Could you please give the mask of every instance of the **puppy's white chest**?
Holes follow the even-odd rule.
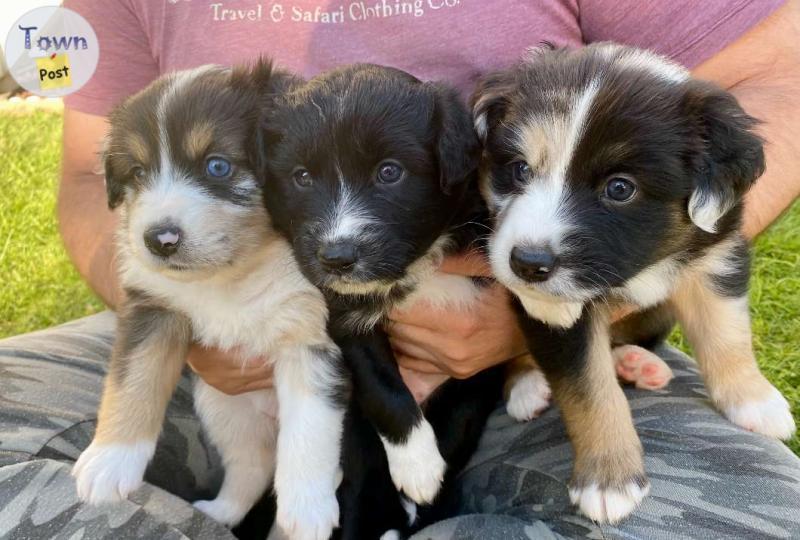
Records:
[[[276,277],[276,269],[269,265],[230,287],[197,291],[196,301],[186,307],[192,322],[195,339],[206,345],[211,345],[226,349],[238,347],[245,353],[255,355],[267,355],[277,347],[284,345],[320,343],[326,341],[325,332],[326,310],[322,296],[298,273],[285,273]]]
[[[430,276],[422,280],[414,290],[401,304],[401,309],[405,309],[419,302],[423,302],[438,309],[451,308],[469,309],[478,300],[481,290],[472,280],[467,277],[439,272],[435,272]]]
[[[269,356],[269,352],[280,346],[313,345],[327,342],[326,324],[327,311],[322,294],[304,278],[292,257],[289,246],[280,244],[269,249],[251,271],[233,277],[220,275],[200,281],[180,282],[152,272],[136,272],[134,286],[159,297],[174,309],[188,316],[192,324],[193,339],[204,345],[228,350],[238,348],[244,356]]]

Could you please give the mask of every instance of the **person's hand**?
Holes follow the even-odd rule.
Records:
[[[509,301],[509,293],[500,284],[492,284],[483,291],[481,301],[469,311],[439,310],[421,302],[404,311],[396,310],[391,313],[387,331],[399,365],[405,370],[428,375],[467,378],[487,368],[503,362],[526,351],[526,346]],[[440,270],[444,272],[469,276],[491,276],[491,270],[481,256],[472,254],[446,258]],[[416,397],[436,377],[430,378],[423,384],[416,376],[411,388]]]
[[[429,374],[407,369],[399,366],[399,370],[403,380],[417,402],[420,403],[426,399],[431,393],[443,383],[449,379],[448,375],[442,373],[436,374]]]
[[[254,358],[243,362],[242,358],[234,352],[225,352],[218,349],[203,347],[195,344],[190,347],[187,359],[190,368],[209,385],[228,395],[235,395],[257,390],[272,388],[273,369],[262,358]]]

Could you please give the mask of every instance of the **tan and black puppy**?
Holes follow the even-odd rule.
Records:
[[[264,357],[275,366],[275,388],[228,397],[198,379],[194,393],[197,410],[226,467],[224,483],[216,500],[196,502],[198,508],[227,525],[237,524],[274,479],[278,502],[278,523],[291,538],[328,539],[339,519],[335,492],[339,481],[340,442],[348,379],[340,369],[340,352],[326,334],[327,311],[321,294],[300,274],[287,241],[274,232],[246,151],[254,130],[257,107],[294,84],[294,78],[261,61],[252,69],[231,69],[209,66],[164,76],[117,108],[111,115],[105,167],[109,206],[120,207],[117,262],[127,299],[120,310],[117,338],[100,408],[96,436],[73,468],[80,498],[95,503],[123,498],[141,483],[145,467],[153,455],[167,404],[179,377],[190,341],[239,353],[242,359]]]
[[[618,303],[633,304],[645,310],[626,322],[623,329],[643,342],[651,342],[670,328],[668,312],[676,314],[697,356],[712,401],[731,421],[747,429],[785,440],[796,429],[787,402],[759,371],[753,355],[747,298],[748,248],[739,231],[743,195],[764,170],[762,142],[753,130],[756,121],[745,113],[732,95],[708,83],[692,79],[685,69],[651,53],[610,44],[598,44],[579,50],[538,49],[515,67],[485,77],[474,96],[474,123],[486,146],[481,189],[496,219],[489,249],[494,275],[515,294],[519,318],[532,352],[547,375],[576,453],[570,496],[592,520],[615,522],[627,516],[649,491],[640,445],[626,401],[615,376],[608,308]]]

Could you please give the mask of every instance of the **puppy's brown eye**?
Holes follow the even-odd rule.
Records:
[[[145,176],[145,172],[143,168],[139,166],[136,166],[131,169],[130,174],[135,178],[138,180],[142,180]]]
[[[403,168],[398,163],[388,161],[381,163],[378,169],[377,177],[379,182],[385,184],[392,184],[398,182],[403,178],[404,172]]]
[[[313,184],[313,179],[311,175],[307,169],[298,168],[293,172],[292,177],[294,181],[298,186],[303,187],[309,187]]]
[[[608,198],[616,202],[627,202],[636,194],[636,185],[628,178],[621,176],[614,176],[607,181],[605,192]]]
[[[512,176],[515,182],[520,183],[524,183],[528,181],[530,177],[531,172],[531,168],[527,163],[523,161],[511,163],[512,172]]]

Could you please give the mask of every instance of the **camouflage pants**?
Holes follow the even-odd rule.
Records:
[[[666,539],[691,538],[800,538],[800,460],[780,444],[735,428],[710,407],[693,363],[673,351],[663,351],[677,375],[667,391],[657,393],[626,390],[646,452],[646,465],[652,484],[651,495],[634,515],[618,527],[598,526],[573,512],[565,489],[571,466],[571,451],[556,410],[528,424],[515,424],[500,409],[493,415],[479,449],[459,482],[463,498],[461,515],[425,529],[415,539],[618,538]],[[113,337],[114,315],[105,313],[49,330],[0,342],[0,538],[230,538],[230,532],[193,509],[187,500],[211,496],[219,486],[221,473],[215,453],[206,444],[192,410],[189,377],[184,377],[169,409],[166,425],[154,460],[147,473],[147,484],[125,503],[90,508],[78,503],[69,468],[91,438],[102,380]]]

